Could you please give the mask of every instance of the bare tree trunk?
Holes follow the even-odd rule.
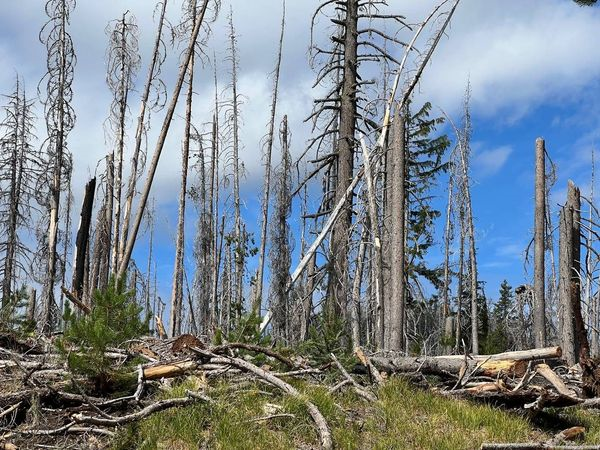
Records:
[[[590,335],[590,352],[592,357],[598,357],[600,349],[600,333],[598,329],[599,323],[598,293],[593,293],[593,278],[594,264],[591,262],[594,256],[592,251],[586,250],[586,272],[587,276],[586,283],[586,301],[588,305],[588,316]],[[594,204],[595,163],[595,152],[592,148],[592,166],[590,188],[590,204]],[[593,247],[594,237],[592,226],[594,208],[590,205],[589,214],[589,227],[587,239],[587,245],[589,248]],[[598,260],[596,258],[596,266]]]
[[[458,283],[457,290],[457,305],[456,326],[456,330],[455,353],[459,354],[462,338],[462,305],[463,289],[464,267],[464,243],[465,239],[464,212],[464,208],[461,204],[460,211],[460,222],[459,257]]]
[[[351,330],[352,342],[353,348],[359,347],[361,345],[360,336],[360,304],[364,262],[366,255],[366,241],[367,237],[366,228],[364,227],[361,235],[354,276],[352,300],[350,306]]]
[[[539,137],[536,141],[536,160],[535,193],[534,257],[534,315],[533,313],[534,324],[535,346],[539,348],[546,346],[545,294],[545,220],[546,216],[545,207],[545,197],[546,191],[545,182],[546,178],[545,171],[545,141]]]
[[[133,202],[136,192],[136,187],[138,176],[138,169],[144,130],[144,125],[147,106],[153,81],[156,78],[157,68],[160,64],[159,57],[161,41],[162,41],[162,32],[168,0],[161,0],[162,5],[151,62],[148,70],[148,74],[141,101],[140,112],[138,116],[135,139],[135,146],[131,162],[131,169],[126,200],[124,210],[119,253],[119,259],[123,260],[126,245],[128,238]]]
[[[86,184],[84,198],[80,218],[80,222],[76,240],[76,244],[74,258],[73,278],[72,283],[72,290],[74,294],[78,299],[82,299],[84,290],[84,278],[86,266],[86,260],[93,207],[94,196],[95,194],[96,178],[94,177]]]
[[[339,133],[337,153],[337,182],[334,201],[335,205],[342,199],[346,199],[340,219],[335,223],[331,237],[331,249],[330,274],[328,284],[328,299],[325,308],[330,320],[346,309],[348,298],[348,243],[352,221],[352,196],[346,196],[346,192],[353,178],[355,138],[357,109],[357,64],[359,0],[347,0],[342,4],[345,8],[344,31],[343,37],[344,41],[343,78],[340,96]]]
[[[28,301],[26,315],[28,321],[31,322],[35,321],[37,292],[34,287],[30,287],[28,291]]]
[[[559,268],[560,280],[559,284],[560,300],[559,318],[560,322],[561,343],[563,350],[563,355],[568,364],[572,365],[579,361],[580,356],[589,356],[589,349],[581,312],[579,271],[580,267],[580,211],[580,197],[578,188],[569,180],[567,202],[561,211],[560,223]]]
[[[285,0],[284,0],[278,54],[276,66],[274,74],[274,84],[268,135],[266,144],[264,186],[262,204],[261,236],[259,254],[259,259],[256,280],[255,296],[253,300],[252,311],[254,315],[260,316],[263,291],[264,268],[267,234],[269,205],[271,184],[271,164],[274,135],[276,112],[278,96],[279,83],[285,27]]]
[[[240,178],[239,155],[239,114],[237,68],[237,59],[236,36],[233,21],[233,12],[231,12],[230,19],[230,31],[232,71],[232,102],[233,154],[232,158],[233,170],[233,188],[235,240],[236,247],[234,252],[235,268],[232,278],[233,284],[232,301],[237,305],[242,305],[243,290],[244,252],[245,254],[244,243],[245,237],[242,231],[242,227],[240,207]]]
[[[589,358],[589,345],[581,308],[581,209],[580,190],[570,181],[568,191],[568,198],[573,212],[572,233],[572,260],[571,283],[571,301],[573,314],[575,334],[575,347],[577,362],[582,358]]]
[[[185,237],[185,215],[187,192],[187,180],[189,163],[190,143],[192,112],[194,69],[195,54],[192,54],[188,71],[188,89],[186,105],[185,126],[182,150],[182,170],[181,185],[179,197],[179,204],[178,221],[176,243],[176,249],[171,300],[170,330],[172,337],[181,334],[181,330],[183,303],[183,284]]]
[[[393,143],[388,149],[390,168],[388,175],[390,190],[391,230],[391,241],[390,245],[391,255],[390,261],[391,267],[391,288],[390,305],[384,306],[385,316],[389,318],[389,330],[385,330],[385,349],[400,351],[404,349],[405,285],[405,240],[406,194],[406,156],[405,117],[397,109],[392,128]]]
[[[446,351],[449,351],[447,342],[451,339],[453,332],[452,327],[447,327],[447,322],[450,312],[450,247],[453,236],[452,211],[454,188],[454,178],[453,174],[450,174],[448,186],[448,196],[446,214],[446,220],[444,232],[444,270],[442,290],[442,319],[441,323],[444,328],[444,339]]]
[[[133,225],[131,237],[127,242],[122,261],[120,263],[118,274],[119,279],[125,276],[130,261],[144,213],[158,164],[174,114],[187,70],[194,51],[196,41],[202,25],[208,4],[210,0],[204,0],[203,5],[196,19],[190,41],[183,61],[180,70],[169,107],[168,108],[160,133],[143,191],[142,190],[138,211],[135,219]]]
[[[120,44],[121,48],[120,75],[119,91],[115,93],[115,101],[119,101],[119,111],[117,137],[117,144],[114,152],[115,168],[114,199],[114,210],[111,267],[111,273],[116,274],[118,269],[119,259],[120,232],[121,218],[122,183],[125,139],[125,124],[127,109],[128,90],[129,92],[127,71],[132,70],[126,66],[125,53],[128,46],[126,38],[126,12],[121,21],[121,40]]]

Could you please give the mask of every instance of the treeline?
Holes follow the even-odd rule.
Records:
[[[106,80],[112,100],[105,127],[110,148],[87,187],[75,242],[70,238],[74,234],[72,184],[73,160],[68,144],[77,116],[71,105],[76,67],[76,51],[69,32],[75,0],[47,0],[48,21],[39,35],[47,50],[47,72],[40,84],[40,98],[27,96],[19,79],[5,102],[0,157],[2,319],[4,326],[26,325],[47,334],[64,329],[63,313],[89,314],[95,307],[94,292],[116,288],[129,290],[155,334],[175,336],[186,332],[218,339],[257,339],[265,334],[280,344],[319,343],[328,349],[355,346],[412,353],[489,352],[543,345],[561,338],[555,328],[553,303],[543,310],[543,340],[529,330],[536,301],[529,285],[513,291],[505,281],[493,307],[478,276],[475,216],[471,194],[471,141],[470,86],[466,91],[462,119],[456,123],[428,103],[414,101],[414,91],[461,0],[443,0],[417,24],[385,1],[321,1],[312,15],[309,65],[315,73],[314,87],[320,94],[307,121],[313,125],[308,145],[291,141],[293,131],[279,103],[281,67],[286,64],[286,13],[284,1],[272,80],[273,86],[267,131],[263,144],[264,184],[260,222],[255,235],[244,219],[240,184],[244,176],[241,134],[243,111],[238,79],[243,58],[239,53],[235,10],[222,11],[219,0],[163,0],[155,3],[155,41],[151,55],[139,55],[137,19],[128,11],[107,25]],[[182,157],[171,298],[164,302],[158,295],[154,227],[156,211],[151,200],[151,187],[173,120],[183,121]],[[214,89],[211,117],[198,117],[196,87],[210,79]],[[221,61],[213,54],[211,28],[227,21],[229,54]],[[182,46],[178,74],[172,88],[161,80],[168,53]],[[447,210],[437,211],[432,201],[442,175],[448,179]],[[148,260],[134,260],[131,255],[142,230],[148,228]],[[46,129],[38,142],[33,127],[37,101],[42,106]],[[152,116],[163,118],[155,143],[145,144]],[[541,224],[546,243],[542,252],[554,254],[550,221]],[[427,253],[441,241],[444,263],[432,266]],[[184,235],[191,209],[196,220],[195,236]],[[139,92],[139,114],[131,118],[133,91]],[[435,238],[436,220],[445,220],[443,239]],[[178,24],[166,20],[168,11],[180,8]],[[183,118],[174,118],[178,103],[183,103]],[[228,78],[218,76],[218,67],[226,67]],[[258,261],[256,273],[248,268],[252,258]],[[440,133],[441,128],[452,130],[452,137]],[[598,316],[590,309],[588,324]]]

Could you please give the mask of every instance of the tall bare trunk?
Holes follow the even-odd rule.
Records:
[[[151,90],[152,84],[156,76],[157,68],[160,64],[159,57],[161,41],[162,41],[162,32],[168,0],[161,0],[162,5],[151,62],[149,66],[147,78],[142,97],[141,99],[140,112],[138,116],[135,139],[135,145],[131,162],[131,171],[129,179],[124,210],[119,253],[119,260],[123,259],[128,238],[133,202],[136,192],[136,186],[138,178],[139,163],[142,143],[147,106]]]
[[[202,25],[208,4],[210,0],[204,0],[203,5],[196,19],[191,38],[182,63],[174,90],[157,142],[152,161],[150,165],[146,181],[142,192],[138,209],[133,225],[131,236],[127,242],[123,258],[119,265],[118,278],[122,278],[125,276],[141,224],[149,195],[150,191],[166,139],[175,111],[188,67],[193,54],[197,38]]]
[[[545,141],[539,137],[536,142],[535,202],[534,247],[534,312],[533,316],[534,326],[535,346],[539,348],[545,347],[546,343],[545,297],[545,232],[546,228],[545,223],[546,216],[545,207],[545,200],[546,190],[545,183],[546,179],[545,170]]]
[[[343,4],[345,11],[343,41],[344,50],[343,67],[343,78],[340,96],[339,129],[339,135],[337,145],[337,181],[334,202],[336,204],[345,198],[344,208],[339,220],[334,225],[331,237],[331,251],[330,272],[328,284],[328,297],[326,309],[330,320],[340,313],[344,311],[347,305],[349,284],[348,273],[348,259],[349,247],[348,243],[352,221],[352,196],[346,196],[346,192],[350,185],[354,174],[354,157],[357,105],[357,64],[359,0],[346,0]]]
[[[391,238],[390,246],[391,256],[390,260],[391,268],[390,305],[385,305],[385,316],[389,318],[389,330],[385,330],[386,340],[384,348],[399,351],[403,350],[404,346],[405,284],[405,238],[406,204],[406,150],[405,127],[405,117],[397,109],[392,128],[392,142],[388,150],[389,158],[389,171],[388,175],[390,192],[391,228]]]
[[[277,104],[279,83],[285,27],[285,0],[284,0],[278,54],[276,66],[274,74],[274,83],[271,107],[271,113],[267,138],[265,158],[265,169],[262,205],[261,236],[259,254],[259,259],[256,280],[255,296],[253,300],[252,311],[256,316],[260,316],[263,290],[264,269],[267,235],[271,180],[271,164]]]
[[[173,337],[181,334],[181,330],[183,303],[183,284],[185,237],[185,215],[187,192],[187,180],[189,163],[190,143],[192,113],[193,93],[194,67],[195,56],[192,53],[188,70],[188,90],[186,104],[185,126],[182,150],[182,166],[181,185],[179,197],[179,204],[178,221],[176,243],[176,249],[171,300],[170,330]]]

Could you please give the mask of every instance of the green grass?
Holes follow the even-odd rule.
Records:
[[[520,415],[489,406],[441,397],[430,392],[416,390],[400,379],[391,379],[378,392],[379,401],[371,405],[349,391],[331,396],[324,387],[297,381],[292,383],[319,408],[329,423],[336,449],[421,449],[444,450],[477,449],[482,442],[523,442],[549,439],[554,432],[540,429],[544,422],[553,427],[581,425],[587,428],[586,444],[600,443],[600,417],[588,411],[563,410],[551,411],[536,425]],[[201,403],[189,407],[165,411],[121,431],[113,444],[113,449],[164,449],[183,450],[203,448],[220,449],[269,449],[318,448],[318,438],[314,425],[302,401],[281,395],[277,390],[258,383],[235,389],[224,382],[220,382],[206,391],[217,403],[211,406]],[[162,394],[163,398],[184,396],[185,389],[198,389],[198,380],[191,379]],[[294,414],[294,418],[279,418],[258,422],[251,420],[267,415],[268,404],[279,405],[278,413]]]

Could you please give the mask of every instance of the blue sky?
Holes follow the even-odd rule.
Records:
[[[553,191],[553,206],[563,201],[567,179],[572,178],[585,192],[589,191],[591,151],[600,139],[600,7],[580,8],[568,0],[463,0],[417,91],[417,101],[429,100],[459,122],[463,94],[468,78],[472,86],[473,142],[473,201],[481,274],[490,296],[495,298],[500,282],[506,277],[513,286],[530,281],[523,268],[523,252],[531,237],[532,224],[534,143],[537,136],[546,138],[548,151],[558,167],[558,181]],[[152,16],[154,2],[147,0],[80,0],[72,19],[72,33],[78,57],[74,86],[77,123],[69,141],[75,164],[75,205],[80,205],[82,188],[109,147],[104,138],[102,124],[108,113],[110,95],[104,81],[105,25],[128,9],[138,18],[142,69],[138,82],[143,83],[154,32]],[[226,14],[232,2],[240,45],[240,91],[244,96],[242,138],[245,146],[241,153],[247,173],[242,189],[246,202],[243,213],[247,223],[256,225],[261,176],[260,141],[266,130],[271,81],[267,78],[274,65],[281,5],[279,0],[223,0],[224,8],[209,44],[222,61],[226,51]],[[301,121],[308,115],[317,92],[311,89],[314,73],[308,66],[309,22],[317,0],[288,0],[288,16],[279,115],[288,114],[293,134],[292,151],[297,155],[303,148],[311,129]],[[23,77],[29,92],[34,95],[44,69],[44,47],[36,40],[44,19],[42,0],[4,1],[0,24],[0,93],[11,92],[16,71]],[[157,250],[161,297],[169,298],[179,181],[181,124],[178,120],[167,143],[153,193],[157,202]],[[197,78],[195,122],[200,124],[210,119],[212,92],[212,67],[206,67]],[[391,0],[393,8],[414,23],[421,21],[435,3],[431,0]],[[163,71],[170,91],[177,69],[177,55],[170,55]],[[436,202],[442,209],[445,199],[445,179],[441,179]],[[150,148],[153,144],[161,116],[159,112],[149,137]],[[175,1],[169,15],[176,22],[180,1]],[[135,256],[142,261],[146,252],[141,241]],[[223,61],[219,70],[222,79],[228,76]],[[438,251],[431,254],[432,261],[441,261]],[[37,135],[43,136],[45,130],[40,122]],[[189,224],[188,238],[193,236],[193,223]],[[438,242],[441,238],[442,222],[438,225]],[[138,110],[134,99],[132,115]]]

